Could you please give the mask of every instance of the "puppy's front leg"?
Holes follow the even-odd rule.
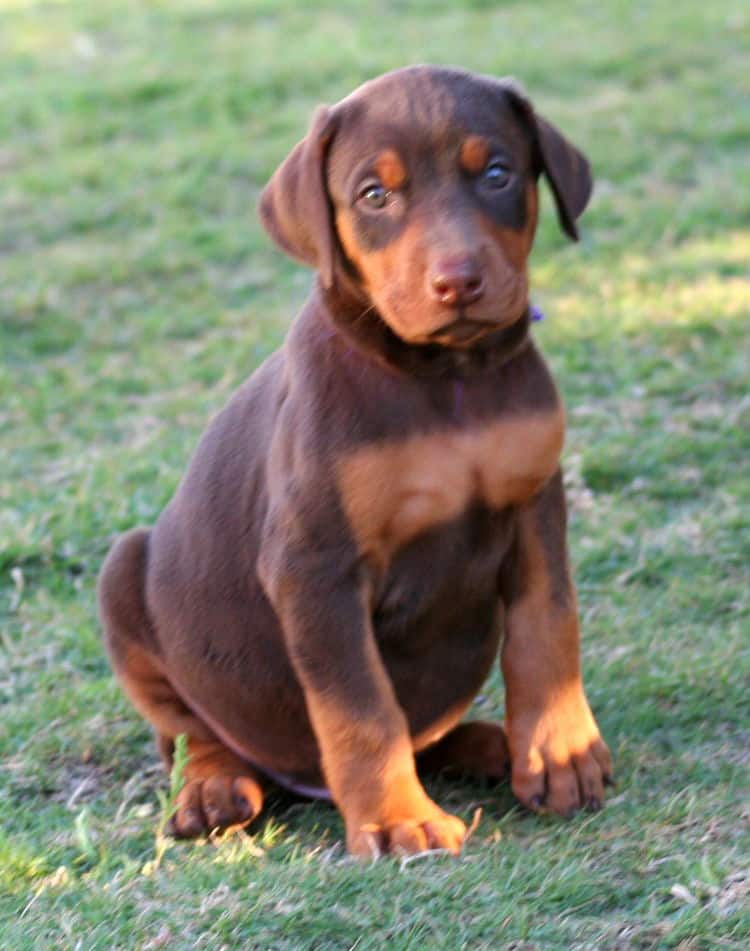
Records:
[[[324,774],[333,798],[345,819],[348,848],[352,853],[367,857],[385,852],[410,853],[439,848],[458,853],[465,835],[463,821],[444,812],[427,796],[417,776],[408,726],[379,653],[370,619],[365,572],[354,551],[344,541],[321,550],[321,535],[299,537],[301,518],[286,513],[273,515],[268,525],[259,567],[263,584],[280,620],[291,662],[304,691],[310,718],[319,746]]]
[[[506,725],[512,765],[512,789],[521,802],[535,810],[543,806],[566,816],[581,807],[600,808],[604,798],[604,786],[611,778],[611,760],[586,699],[581,678],[579,636],[575,590],[569,576],[565,535],[566,517],[562,478],[559,472],[538,496],[519,509],[516,546],[503,577],[506,608],[506,634],[502,652],[502,668],[506,686]]]

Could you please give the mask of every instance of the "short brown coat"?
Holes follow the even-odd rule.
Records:
[[[261,201],[262,220],[281,247],[319,270],[320,277],[281,349],[250,377],[208,429],[174,497],[150,531],[136,530],[116,542],[99,580],[101,611],[112,664],[138,710],[154,725],[167,761],[176,735],[187,732],[191,759],[174,826],[184,836],[247,821],[259,811],[267,778],[332,797],[346,819],[348,847],[357,854],[461,847],[465,826],[429,800],[417,776],[418,762],[503,775],[510,754],[515,792],[526,805],[564,812],[601,803],[611,766],[581,687],[576,609],[565,549],[565,509],[559,468],[565,417],[548,369],[530,337],[527,260],[537,222],[537,177],[550,180],[562,226],[572,237],[592,187],[587,161],[512,85],[454,70],[416,66],[377,78],[331,109],[318,110],[310,130],[270,181]],[[503,637],[502,663],[507,693],[506,724],[458,724],[493,664]]]

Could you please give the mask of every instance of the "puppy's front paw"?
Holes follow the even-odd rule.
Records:
[[[511,753],[513,792],[522,804],[535,811],[546,809],[567,817],[582,808],[596,810],[602,807],[605,795],[605,786],[612,783],[612,765],[610,753],[600,734],[585,697],[581,691],[567,698],[554,701],[537,714],[527,713],[508,725],[508,736]]]
[[[460,851],[466,835],[466,827],[462,820],[445,812],[431,802],[431,809],[425,815],[386,819],[370,822],[357,822],[349,831],[347,837],[348,850],[354,855],[363,858],[376,858],[386,854],[407,855],[433,850],[444,850],[457,855]]]
[[[214,775],[204,779],[197,779],[187,782],[179,794],[176,811],[171,822],[173,834],[179,838],[193,838],[208,834],[217,829],[222,830],[234,826],[242,827],[250,823],[258,814],[262,807],[263,795],[259,785],[249,776],[238,776]]]

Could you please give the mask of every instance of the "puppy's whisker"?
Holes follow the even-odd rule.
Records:
[[[367,316],[371,313],[375,312],[376,308],[374,304],[371,304],[356,317],[352,323],[354,326],[360,322]]]

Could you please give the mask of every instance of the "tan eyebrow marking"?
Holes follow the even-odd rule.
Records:
[[[389,190],[398,189],[405,183],[407,176],[406,169],[400,157],[394,149],[386,149],[379,154],[375,162],[374,167],[377,174],[384,187]]]
[[[469,135],[464,141],[461,147],[460,154],[460,163],[466,171],[472,174],[479,174],[486,166],[490,153],[490,147],[489,143],[483,136],[475,135]]]

